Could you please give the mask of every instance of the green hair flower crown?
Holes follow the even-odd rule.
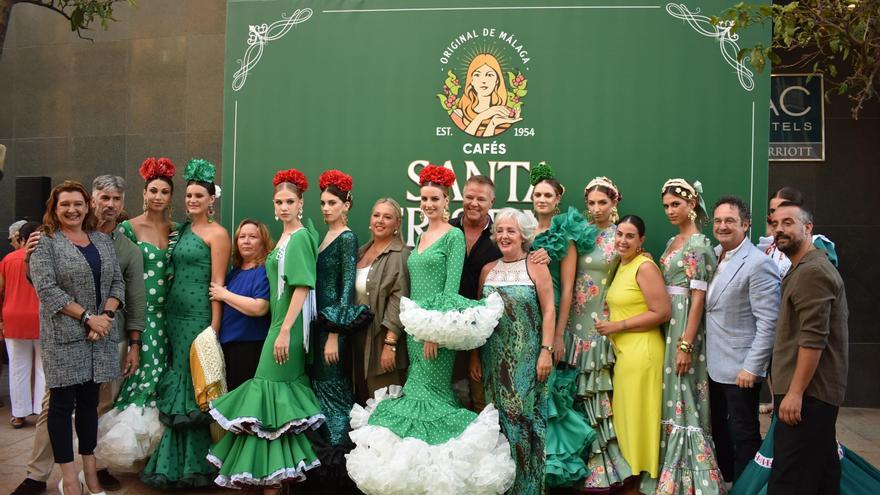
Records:
[[[530,169],[530,183],[533,187],[544,180],[556,178],[554,172],[551,166],[546,161],[542,161]]]
[[[184,172],[184,180],[187,182],[193,181],[210,183],[214,183],[216,171],[215,166],[207,160],[200,158],[194,158],[189,161],[186,166]]]

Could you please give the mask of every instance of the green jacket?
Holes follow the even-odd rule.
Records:
[[[143,262],[143,256],[137,245],[116,229],[111,233],[116,253],[125,284],[125,300],[122,310],[116,316],[116,323],[120,336],[120,342],[127,341],[129,331],[136,331],[142,332],[145,328],[145,309],[146,305]]]

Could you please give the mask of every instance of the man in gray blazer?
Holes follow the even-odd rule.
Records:
[[[707,364],[710,380],[710,397],[713,436],[719,466],[726,481],[732,483],[738,478],[760,447],[761,441],[758,414],[760,383],[766,375],[773,348],[780,296],[780,277],[774,263],[751,243],[747,236],[751,220],[749,207],[741,198],[726,195],[717,201],[713,210],[713,232],[720,245],[715,248],[720,262],[709,286],[706,299]]]

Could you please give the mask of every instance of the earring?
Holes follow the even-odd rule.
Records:
[[[173,205],[169,203],[167,207],[166,208],[166,215],[168,219],[172,219],[173,217]]]
[[[147,201],[145,197],[143,200],[143,206],[142,210],[145,214],[147,211]]]
[[[618,210],[616,206],[613,206],[611,210],[610,221],[615,224],[619,221],[619,214]]]
[[[444,208],[443,215],[443,220],[444,222],[448,222],[450,218],[450,214],[448,206]]]
[[[343,212],[342,215],[343,222],[346,226],[348,222],[348,219],[347,212]]]
[[[697,215],[694,209],[690,209],[687,215],[690,220],[692,221],[696,221]]]
[[[397,236],[398,234],[399,236],[399,231],[400,230],[396,229],[393,231],[393,235]]]
[[[553,215],[555,216],[559,214],[560,214],[560,210],[558,206],[558,205],[554,208]]]
[[[209,223],[213,223],[214,219],[213,217],[215,212],[213,204],[208,205],[208,221]]]
[[[276,215],[275,214],[274,219],[276,222],[279,221],[279,217]]]
[[[421,210],[419,210],[419,222],[420,224],[425,222],[425,215],[423,211]]]
[[[297,218],[301,220],[303,217],[303,210],[302,206],[299,210],[298,215],[297,213]]]

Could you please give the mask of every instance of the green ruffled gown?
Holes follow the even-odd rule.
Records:
[[[483,374],[483,384],[486,401],[499,409],[501,427],[510,444],[517,467],[516,478],[510,492],[520,495],[544,495],[545,435],[547,416],[546,384],[537,381],[536,368],[541,347],[542,316],[534,284],[529,276],[525,259],[510,263],[499,260],[487,277],[483,286],[483,297],[498,293],[504,302],[505,310],[494,332],[480,351]]]
[[[711,436],[711,418],[709,400],[708,375],[705,354],[705,323],[701,321],[693,346],[691,370],[681,376],[677,375],[675,362],[679,339],[684,334],[690,309],[690,289],[706,291],[717,264],[716,256],[707,237],[698,233],[688,238],[680,249],[672,251],[668,250],[674,239],[670,239],[666,250],[660,260],[660,266],[671,300],[673,317],[663,327],[666,340],[664,358],[659,479],[653,479],[643,475],[640,489],[645,493],[668,495],[700,491],[704,495],[724,493],[722,476],[716,461],[714,443]]]
[[[616,226],[612,225],[600,231],[591,250],[578,257],[571,314],[565,333],[565,361],[577,369],[576,392],[576,408],[596,432],[596,439],[583,454],[586,464],[586,474],[577,485],[592,492],[608,491],[617,487],[632,474],[629,465],[622,455],[613,426],[612,390],[612,376],[615,360],[614,348],[610,339],[599,334],[595,329],[594,319],[607,320],[609,315],[605,300],[606,292],[610,284],[619,261],[614,245]]]
[[[282,365],[275,363],[274,344],[286,316],[295,287],[314,287],[318,235],[311,223],[292,233],[286,242],[277,246],[267,257],[266,270],[270,286],[271,324],[254,377],[211,403],[210,413],[228,433],[211,448],[208,458],[220,471],[214,482],[225,487],[265,486],[304,480],[306,471],[321,465],[304,431],[319,428],[324,419],[305,371],[305,354],[303,334],[303,313],[299,315],[290,330],[289,359]]]
[[[113,408],[101,417],[99,424],[99,443],[95,453],[111,468],[120,471],[129,471],[139,462],[152,454],[161,438],[164,428],[160,420],[157,407],[158,383],[167,366],[169,344],[166,329],[166,312],[165,307],[168,285],[166,275],[168,263],[167,248],[161,249],[148,242],[138,240],[129,221],[124,221],[119,226],[117,235],[124,235],[137,245],[143,256],[144,280],[146,297],[145,320],[146,325],[141,337],[143,344],[140,351],[140,363],[135,373],[124,381]]]
[[[349,438],[349,414],[355,402],[353,391],[350,366],[351,362],[349,339],[352,333],[363,329],[372,320],[372,314],[367,306],[354,304],[358,241],[354,232],[348,230],[339,234],[317,257],[316,300],[317,318],[313,325],[309,375],[322,412],[327,419],[318,431],[320,437],[313,445],[322,465],[312,478],[326,491],[333,489],[345,490],[347,479],[344,456],[353,446]],[[328,365],[324,360],[323,351],[330,332],[338,333],[339,362]]]
[[[480,303],[457,295],[465,256],[465,240],[462,230],[453,228],[421,252],[415,251],[408,258],[412,299],[402,298],[400,318],[407,331],[407,347],[410,364],[406,386],[380,389],[364,408],[356,404],[351,412],[352,438],[357,447],[346,456],[348,473],[362,491],[368,494],[497,494],[506,492],[515,478],[515,467],[508,442],[500,431],[498,411],[490,403],[479,415],[458,405],[450,382],[457,350],[469,350],[483,345],[496,326],[504,308],[500,296],[493,294]],[[440,345],[436,359],[426,360],[423,351],[425,341],[436,342]]]
[[[880,471],[864,459],[844,446],[838,444],[838,452],[840,456],[841,474],[840,491],[841,495],[875,495],[880,493]],[[775,425],[779,418],[774,414],[770,427],[760,448],[756,454],[753,462],[749,464],[737,480],[729,494],[733,495],[766,495],[773,459],[773,438]]]
[[[144,483],[159,489],[211,486],[215,471],[205,458],[211,443],[209,427],[211,420],[209,415],[201,411],[195,399],[189,358],[191,345],[196,336],[211,324],[211,305],[208,295],[211,273],[210,248],[192,230],[187,222],[173,233],[169,248],[171,264],[168,268],[172,274],[167,303],[167,328],[169,340],[168,368],[158,381],[158,406],[160,418],[166,427],[158,445],[141,475]]]
[[[556,369],[549,380],[551,401],[546,436],[546,462],[545,466],[546,486],[551,487],[571,486],[588,475],[583,455],[595,433],[581,414],[572,409],[573,400],[561,400],[566,393],[573,393],[572,387],[578,371],[570,369]],[[599,231],[587,222],[583,215],[571,206],[567,211],[552,218],[550,228],[536,237],[532,245],[532,250],[544,249],[550,257],[549,269],[553,280],[555,305],[558,312],[561,290],[561,261],[566,256],[570,243],[574,243],[578,257],[592,250]]]

